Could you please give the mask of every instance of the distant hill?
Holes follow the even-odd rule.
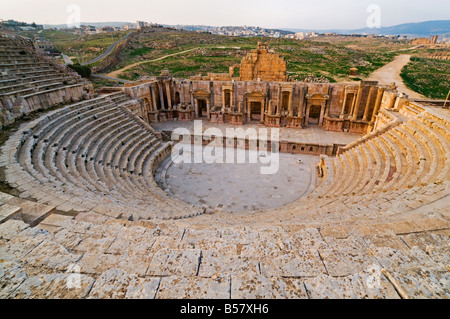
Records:
[[[428,21],[415,23],[407,23],[388,27],[374,28],[365,28],[348,30],[338,29],[319,30],[307,29],[283,29],[294,32],[308,32],[315,31],[321,33],[329,33],[334,32],[340,34],[373,34],[375,33],[379,35],[403,35],[411,37],[427,37],[431,35],[439,35],[445,37],[450,36],[450,20],[436,20],[432,21]]]
[[[135,21],[134,23],[128,22],[82,22],[79,24],[84,25],[90,25],[101,28],[104,27],[108,26],[113,27],[121,27],[126,24],[135,24]],[[52,25],[44,24],[44,27],[45,29],[52,28],[60,29],[67,28],[67,24]]]
[[[328,29],[324,30],[312,29],[293,29],[289,28],[269,29],[267,30],[272,30],[279,31],[283,34],[291,32],[309,32],[314,31],[320,33],[330,33],[334,32],[340,34],[373,34],[375,33],[379,35],[403,35],[411,37],[427,37],[431,35],[439,35],[443,37],[450,37],[450,20],[435,20],[431,21],[427,21],[423,22],[402,24],[388,27],[351,29],[347,30],[343,29]],[[121,27],[126,24],[135,23],[129,22],[81,22],[82,25],[92,25],[98,27],[103,27],[107,26],[116,27]],[[165,25],[163,26],[178,27],[183,27],[183,29],[196,31],[199,30],[205,31],[212,26],[196,25]],[[44,25],[44,28],[55,28],[59,29],[68,27],[64,24],[59,25]]]

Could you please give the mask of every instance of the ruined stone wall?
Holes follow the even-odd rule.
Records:
[[[267,45],[258,42],[258,47],[256,50],[252,50],[241,62],[240,67],[240,80],[243,81],[259,80],[266,81],[288,81],[287,72],[287,65],[283,58],[277,54],[269,51]]]
[[[346,84],[336,83],[332,84],[326,83],[283,82],[247,81],[197,81],[175,80],[173,84],[173,91],[179,93],[181,102],[187,104],[191,104],[191,93],[203,91],[210,94],[210,103],[212,107],[222,108],[224,103],[223,94],[224,88],[229,89],[231,94],[231,107],[238,107],[239,103],[245,104],[246,95],[255,92],[259,92],[264,95],[266,101],[272,100],[274,105],[277,106],[282,104],[280,90],[287,86],[292,88],[292,106],[295,115],[300,113],[306,104],[305,95],[308,94],[315,95],[313,94],[329,95],[329,100],[327,104],[327,116],[334,117],[339,117],[344,99]],[[363,87],[358,109],[358,118],[362,118],[364,114],[367,101],[369,97],[370,90],[370,86]],[[372,111],[376,98],[376,94],[372,94],[369,104],[369,110]]]

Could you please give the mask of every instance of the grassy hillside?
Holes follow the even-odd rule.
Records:
[[[415,56],[411,58],[411,62],[403,68],[401,75],[404,82],[407,87],[429,98],[438,99],[445,99],[450,89],[450,61],[441,60]]]
[[[129,31],[124,31],[107,33],[103,33],[92,35],[77,36],[69,33],[57,30],[44,30],[42,33],[47,39],[52,41],[57,49],[69,56],[75,57],[74,62],[78,62],[80,60],[79,62],[88,62],[106,51],[109,46],[124,37]]]
[[[158,76],[162,70],[169,70],[174,77],[185,78],[200,74],[228,72],[229,67],[240,62],[249,51],[255,48],[258,41],[264,41],[287,61],[289,77],[301,81],[312,78],[316,81],[340,82],[353,80],[348,74],[350,68],[357,67],[359,71],[359,78],[365,78],[372,72],[389,62],[399,53],[411,53],[417,56],[403,71],[402,77],[409,88],[431,98],[445,98],[448,91],[449,62],[425,58],[434,52],[422,48],[411,51],[400,51],[412,47],[411,42],[394,40],[339,36],[340,37],[323,36],[309,40],[300,40],[265,38],[249,38],[220,36],[207,33],[176,30],[164,28],[146,30],[131,38],[127,47],[120,52],[118,62],[105,72],[118,70],[138,62],[145,62],[121,73],[118,77],[129,80],[136,80],[143,76]],[[99,55],[106,50],[108,46],[124,36],[126,32],[81,36],[75,36],[61,31],[45,30],[44,35],[55,43],[56,47],[66,54],[82,58],[87,61]],[[183,54],[152,62],[151,61],[171,54],[195,48],[195,50]]]
[[[195,32],[164,29],[158,29],[151,32],[139,34],[120,55],[121,62],[108,71],[114,71],[137,62],[149,61],[170,54],[194,48],[198,49],[185,54],[154,62],[145,63],[124,72],[120,77],[124,79],[134,80],[144,75],[158,75],[161,70],[168,69],[176,77],[184,78],[201,73],[205,74],[209,72],[227,72],[229,66],[238,63],[250,50],[255,48],[258,41],[265,41],[288,62],[288,72],[291,77],[301,81],[310,76],[323,77],[332,82],[337,81],[350,80],[348,75],[350,67],[358,67],[361,77],[365,77],[378,68],[391,61],[396,55],[395,50],[409,47],[409,43],[391,40],[344,37],[340,39],[323,37],[312,40],[302,40],[266,38],[249,38],[221,36]]]

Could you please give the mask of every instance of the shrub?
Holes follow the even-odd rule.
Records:
[[[84,78],[89,78],[92,72],[89,66],[83,66],[77,63],[78,64],[72,64],[68,65],[69,67],[75,71],[81,76]]]

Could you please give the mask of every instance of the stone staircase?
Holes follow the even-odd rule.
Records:
[[[39,109],[44,109],[57,104],[62,104],[85,98],[89,98],[93,91],[92,84],[86,80],[81,78],[77,73],[61,65],[57,65],[50,59],[41,55],[35,51],[31,40],[17,36],[15,37],[9,37],[0,35],[0,106],[3,112],[9,112],[11,116],[4,116],[0,124],[2,126],[10,124],[13,119],[32,112]]]
[[[66,105],[20,126],[1,147],[0,167],[8,184],[21,194],[17,197],[0,192],[0,298],[234,298],[449,298],[450,244],[450,194],[449,190],[450,122],[448,111],[408,102],[398,111],[382,109],[382,115],[391,122],[343,149],[336,158],[324,157],[321,168],[324,175],[311,195],[285,206],[261,212],[203,214],[203,210],[171,198],[157,186],[154,177],[161,162],[169,155],[172,144],[161,141],[150,126],[129,111],[126,106],[130,98],[121,92]],[[18,50],[6,40],[0,37],[0,64],[15,64],[16,75],[21,73],[25,82],[7,72],[0,79],[6,94],[13,93],[19,98],[28,95],[28,85],[38,87],[52,76],[50,68],[34,59],[39,68],[31,79],[27,78],[33,61],[19,53],[7,59],[8,54]]]
[[[52,112],[36,120],[23,125],[19,129],[2,148],[1,166],[5,169],[6,181],[20,192],[20,198],[31,199],[56,207],[58,211],[75,214],[79,212],[92,210],[112,216],[133,219],[144,219],[155,218],[168,219],[190,217],[203,213],[202,209],[192,207],[168,196],[157,186],[153,179],[153,174],[159,164],[170,152],[172,143],[163,144],[143,122],[116,104],[126,98],[122,92],[70,105]]]

